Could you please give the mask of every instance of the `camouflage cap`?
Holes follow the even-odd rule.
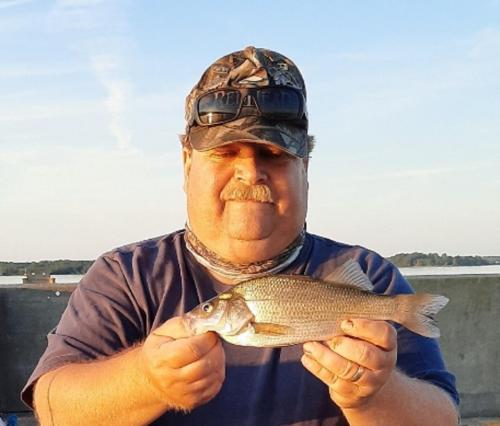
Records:
[[[213,89],[226,88],[248,88],[274,86],[287,86],[300,90],[306,100],[306,90],[304,80],[297,66],[289,59],[279,53],[266,49],[249,46],[243,50],[231,53],[214,62],[204,73],[187,97],[185,106],[186,130],[188,141],[193,148],[200,151],[207,150],[239,140],[252,141],[276,145],[295,156],[302,158],[307,156],[307,119],[302,126],[294,125],[283,121],[279,122],[254,116],[243,117],[223,124],[211,126],[204,126],[190,125],[193,121],[195,100],[201,95]]]

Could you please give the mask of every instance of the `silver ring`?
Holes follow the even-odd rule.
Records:
[[[359,380],[363,374],[364,373],[364,369],[362,366],[358,365],[357,364],[357,369],[350,379],[348,379],[348,381],[353,382],[355,382]]]

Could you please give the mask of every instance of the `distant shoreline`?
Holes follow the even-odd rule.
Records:
[[[71,260],[66,259],[62,260],[31,262],[8,262],[0,261],[0,276],[15,276],[38,275],[82,275],[86,273],[94,261],[92,260]]]
[[[449,256],[445,253],[441,254],[435,253],[427,253],[414,252],[412,253],[400,253],[386,258],[398,267],[442,267],[471,266],[500,265],[500,256]]]
[[[414,277],[434,277],[459,276],[466,277],[489,276],[500,276],[500,264],[494,265],[468,266],[424,266],[402,267],[398,269],[406,278],[410,279]],[[49,289],[54,289],[54,286],[62,286],[65,288],[78,284],[85,274],[72,275],[53,275],[56,281],[55,284],[39,283],[23,283],[23,275],[9,276],[0,276],[0,287],[3,287],[40,288],[40,286],[45,286]]]
[[[449,256],[445,253],[441,254],[433,253],[424,253],[414,252],[412,253],[400,253],[386,258],[391,262],[398,267],[410,268],[415,267],[439,267],[500,265],[500,256]],[[92,260],[71,260],[66,259],[50,261],[48,260],[36,262],[10,262],[0,261],[0,276],[52,275],[84,275],[90,267],[94,261]]]

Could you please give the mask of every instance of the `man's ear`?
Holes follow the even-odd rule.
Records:
[[[192,153],[192,149],[190,148],[183,147],[182,153],[183,157],[184,180],[183,188],[186,193],[187,189],[187,183],[189,175],[189,173],[191,165]]]
[[[307,157],[302,159],[304,169],[306,173],[308,172],[309,158]]]
[[[308,190],[309,188],[308,171],[309,162],[309,158],[307,157],[302,159],[303,165],[303,170],[305,174],[307,185]]]

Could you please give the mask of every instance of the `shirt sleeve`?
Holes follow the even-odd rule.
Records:
[[[130,347],[144,338],[144,316],[134,294],[132,286],[124,277],[119,263],[110,256],[103,256],[96,260],[70,297],[67,307],[62,316],[58,325],[47,335],[48,345],[45,351],[21,393],[21,399],[33,409],[33,385],[41,376],[66,364],[91,361],[104,358]]]

